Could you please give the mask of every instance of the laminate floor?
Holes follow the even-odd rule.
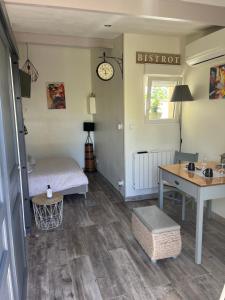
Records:
[[[182,239],[183,247],[181,255],[176,259],[165,259],[153,264],[133,237],[131,230],[131,211],[134,207],[151,205],[156,204],[156,200],[149,200],[133,202],[123,202],[114,190],[99,173],[89,175],[90,182],[87,200],[80,196],[72,195],[64,197],[64,219],[62,228],[47,232],[36,230],[34,223],[32,234],[28,239],[28,300],[58,300],[62,299],[93,300],[109,299],[114,300],[136,299],[145,300],[158,299],[175,300],[179,299],[196,300],[218,300],[225,282],[225,221],[220,221],[213,219],[205,220],[204,227],[204,237],[203,260],[202,265],[195,265],[194,260],[195,232],[195,212],[191,206],[187,208],[187,221],[181,223],[181,207],[166,200],[165,212],[182,226]]]

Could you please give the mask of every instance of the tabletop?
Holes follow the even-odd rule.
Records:
[[[224,176],[208,178],[208,177],[201,176],[194,171],[188,171],[186,167],[187,163],[184,164],[175,164],[169,165],[159,166],[159,168],[179,177],[188,181],[198,186],[203,187],[211,186],[216,185],[221,185],[225,184],[225,173]],[[220,167],[218,166],[218,162],[208,162],[205,167],[206,168],[212,168],[214,172],[215,171],[220,171]],[[199,168],[201,167],[201,164],[196,163],[195,166]]]
[[[60,202],[63,201],[63,195],[61,193],[57,192],[53,193],[53,194],[52,198],[47,198],[46,193],[38,195],[32,198],[32,202],[37,205],[52,205]]]

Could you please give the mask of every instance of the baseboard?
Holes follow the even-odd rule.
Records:
[[[216,213],[212,211],[211,214],[212,218],[219,222],[224,223],[225,223],[225,218]]]
[[[125,198],[126,203],[128,201],[134,201],[149,200],[158,199],[158,193],[153,193],[151,194],[139,195],[128,197]]]
[[[109,184],[117,196],[121,198],[121,200],[123,200],[124,202],[125,198],[124,197],[119,190],[117,190],[113,184],[98,170],[97,169],[98,174],[104,178],[104,179],[107,183],[108,184]]]

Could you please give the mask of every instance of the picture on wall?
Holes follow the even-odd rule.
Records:
[[[210,69],[210,80],[209,95],[209,99],[225,99],[225,64],[223,65],[212,67]]]
[[[48,109],[65,109],[66,107],[65,96],[65,92],[64,83],[62,82],[56,82],[52,83],[47,83],[47,97]]]

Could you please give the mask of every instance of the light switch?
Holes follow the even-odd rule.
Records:
[[[123,130],[123,124],[122,123],[118,123],[117,126],[118,131],[119,130]]]

